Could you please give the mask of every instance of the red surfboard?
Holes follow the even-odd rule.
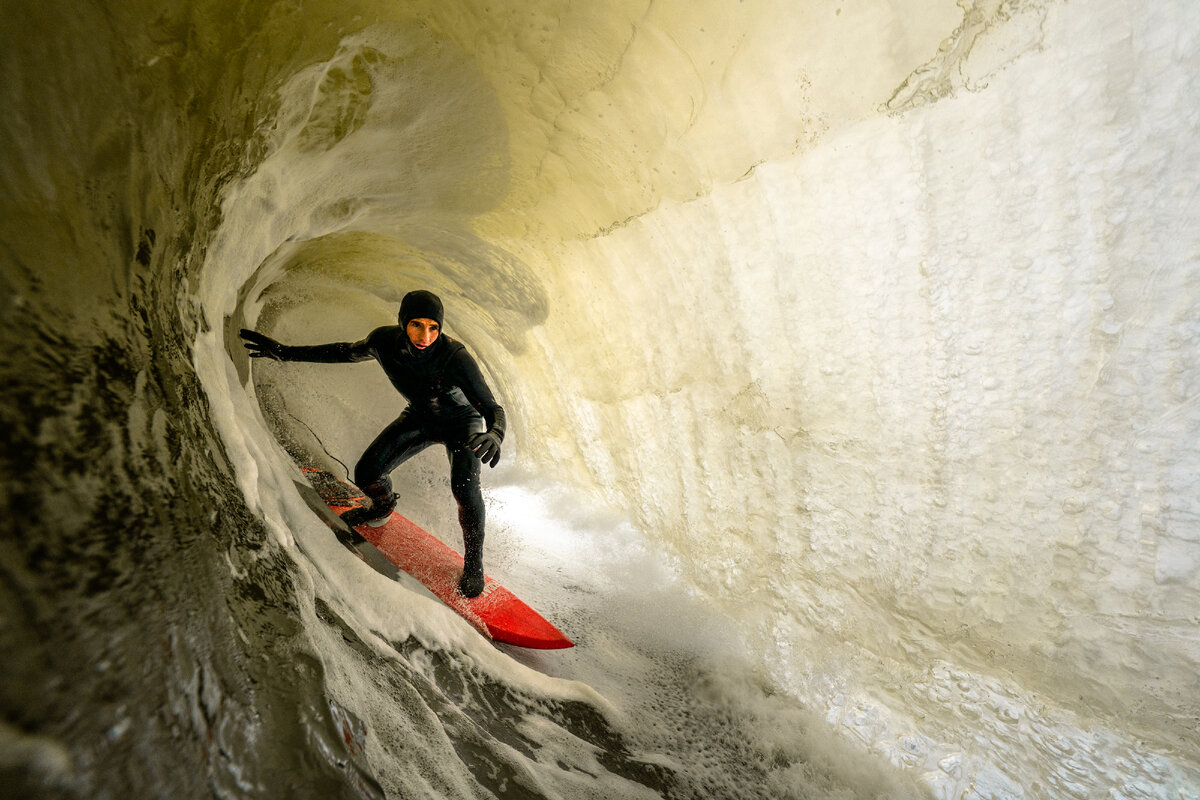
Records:
[[[377,527],[365,524],[354,528],[393,564],[419,581],[443,602],[488,637],[498,642],[534,649],[559,649],[572,647],[574,643],[553,625],[487,574],[482,594],[474,598],[465,598],[457,591],[464,558],[451,548],[398,513],[393,512],[387,522]],[[365,496],[352,486],[321,470],[306,467],[302,470],[333,512],[339,515],[366,502]]]

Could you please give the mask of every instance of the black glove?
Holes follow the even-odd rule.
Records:
[[[501,437],[495,432],[490,431],[474,435],[467,441],[467,448],[473,452],[482,462],[489,463],[490,467],[494,468],[500,459],[501,443]]]
[[[245,348],[250,351],[249,356],[256,358],[268,358],[280,361],[286,360],[286,353],[287,347],[269,337],[252,330],[242,329],[239,334],[245,341]]]

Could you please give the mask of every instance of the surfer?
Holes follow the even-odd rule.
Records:
[[[462,343],[442,334],[443,304],[435,294],[421,290],[408,293],[401,302],[398,325],[377,328],[361,341],[290,347],[258,332],[244,329],[240,332],[250,356],[285,361],[345,363],[376,359],[409,406],[374,439],[354,467],[354,481],[371,501],[370,506],[345,512],[341,518],[351,526],[385,521],[397,504],[389,474],[405,461],[434,443],[444,444],[449,455],[452,493],[457,503],[464,544],[464,570],[458,588],[465,597],[477,597],[485,587],[482,560],[485,512],[480,485],[481,463],[497,466],[506,425],[504,410],[495,399],[476,362]]]

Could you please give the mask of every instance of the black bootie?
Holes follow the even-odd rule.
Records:
[[[368,495],[372,501],[370,506],[362,506],[348,510],[341,515],[341,519],[352,528],[363,524],[367,524],[377,527],[385,523],[390,516],[396,505],[396,496],[393,492],[379,497]]]
[[[464,597],[473,598],[482,593],[485,585],[485,579],[482,564],[479,562],[464,564],[464,571],[459,583],[459,591]]]

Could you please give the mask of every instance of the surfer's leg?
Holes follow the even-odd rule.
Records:
[[[460,584],[460,592],[467,597],[474,597],[481,593],[484,587],[484,575],[482,561],[484,535],[485,511],[480,484],[481,462],[475,455],[465,448],[465,439],[471,434],[482,431],[482,420],[471,422],[463,437],[454,444],[447,444],[451,465],[451,488],[459,509],[459,519],[463,533],[464,555],[464,571]]]
[[[429,432],[408,414],[404,414],[384,429],[367,448],[355,466],[354,481],[371,501],[371,507],[354,516],[364,521],[386,518],[395,507],[396,497],[392,490],[390,473],[402,463],[432,443]],[[353,514],[353,510],[342,517]],[[359,523],[349,520],[353,524]]]

